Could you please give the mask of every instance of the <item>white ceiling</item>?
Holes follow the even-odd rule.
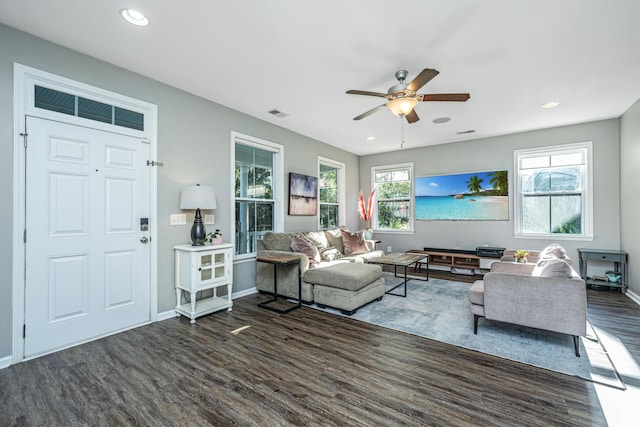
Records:
[[[200,0],[180,1],[158,0],[0,0],[0,22],[195,94],[247,114],[360,155],[397,150],[400,145],[400,119],[385,109],[357,122],[352,118],[384,102],[381,98],[344,94],[349,89],[383,92],[396,83],[394,72],[399,69],[409,70],[408,81],[424,68],[435,68],[441,72],[418,93],[469,92],[472,98],[465,103],[422,102],[415,108],[422,120],[405,126],[405,148],[437,144],[617,117],[640,98],[640,0],[413,0],[397,1],[375,0]],[[136,8],[148,16],[152,24],[145,28],[132,27],[119,17],[120,8]],[[541,109],[540,104],[554,100],[562,103],[554,109]],[[290,115],[281,119],[267,113],[274,108]],[[449,123],[433,124],[433,118],[450,117]],[[456,133],[475,129],[474,133],[462,135]],[[376,141],[364,141],[370,134]]]

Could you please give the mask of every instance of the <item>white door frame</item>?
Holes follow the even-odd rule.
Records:
[[[157,161],[157,106],[119,94],[88,85],[20,64],[14,62],[14,101],[13,110],[14,120],[13,133],[13,226],[12,299],[12,340],[11,363],[16,364],[24,359],[24,341],[23,336],[25,293],[25,254],[24,231],[26,226],[25,219],[25,194],[26,190],[25,175],[26,150],[24,141],[26,117],[28,115],[103,130],[114,131],[142,139],[150,144],[149,150],[150,160]],[[57,90],[121,107],[144,114],[145,131],[140,131],[112,125],[46,110],[34,108],[33,87],[35,83]],[[157,321],[157,169],[151,166],[149,185],[150,256],[150,302],[149,313],[151,322]]]

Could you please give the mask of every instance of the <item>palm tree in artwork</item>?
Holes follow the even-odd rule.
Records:
[[[468,188],[471,193],[478,193],[482,189],[481,184],[484,181],[476,175],[474,175],[467,181],[466,182]]]
[[[487,174],[491,178],[489,182],[493,187],[493,189],[497,191],[499,195],[508,195],[508,173],[505,169],[504,171],[497,171]]]

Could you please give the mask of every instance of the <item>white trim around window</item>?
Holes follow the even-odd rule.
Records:
[[[277,232],[284,230],[284,202],[285,198],[284,157],[284,146],[276,143],[244,134],[232,131],[230,139],[231,149],[231,154],[230,169],[231,173],[230,182],[230,191],[232,202],[230,208],[230,215],[232,227],[231,242],[235,245],[236,227],[235,220],[236,216],[235,207],[235,150],[236,144],[239,144],[264,150],[269,151],[274,153],[273,164],[273,183],[272,187],[274,192],[273,196],[274,202],[274,231]],[[253,259],[257,256],[255,252],[243,254],[236,254],[233,261],[240,261]]]
[[[380,190],[376,191],[372,220],[372,227],[376,233],[380,232],[384,233],[405,234],[413,234],[415,229],[415,196],[414,173],[414,165],[412,162],[398,164],[377,166],[371,167],[371,188],[376,187],[376,173],[383,172],[404,171],[408,171],[409,176],[408,179],[410,183],[410,194],[408,198],[397,199],[399,200],[407,200],[409,205],[409,209],[408,216],[409,224],[409,229],[402,229],[380,228],[378,222],[378,204],[380,201]]]
[[[593,240],[594,236],[593,215],[593,158],[592,141],[566,144],[528,149],[514,150],[515,189],[514,194],[514,236],[517,238],[571,240]],[[582,171],[580,178],[581,186],[575,190],[567,191],[566,194],[575,194],[581,197],[581,233],[536,233],[524,231],[523,206],[525,196],[523,188],[524,180],[527,170],[552,170],[556,167],[579,167]],[[560,190],[558,191],[547,191],[544,195],[556,196],[565,194]],[[533,192],[529,196],[537,194]],[[575,161],[571,158],[580,159]]]
[[[345,203],[346,205],[345,192],[345,169],[346,167],[344,163],[320,156],[318,156],[317,173],[319,178],[321,176],[320,171],[321,164],[337,169],[337,178],[338,216],[338,225],[345,224],[346,214]],[[318,227],[320,230],[320,213],[318,213]],[[318,209],[320,209],[320,197],[318,193],[319,206]]]

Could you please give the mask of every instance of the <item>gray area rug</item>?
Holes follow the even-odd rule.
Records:
[[[415,280],[408,281],[406,298],[386,294],[381,301],[371,303],[361,308],[354,314],[347,317],[485,353],[566,374],[618,388],[625,388],[616,370],[591,325],[587,323],[587,337],[580,337],[580,357],[575,356],[572,336],[514,325],[480,319],[476,336],[473,332],[473,316],[467,298],[467,291],[472,284],[431,278],[428,282]],[[383,273],[389,290],[403,279],[394,278],[392,273]],[[343,316],[339,310],[327,308],[322,310]],[[403,288],[399,287],[392,292],[402,294]],[[314,303],[313,308],[319,309]]]

